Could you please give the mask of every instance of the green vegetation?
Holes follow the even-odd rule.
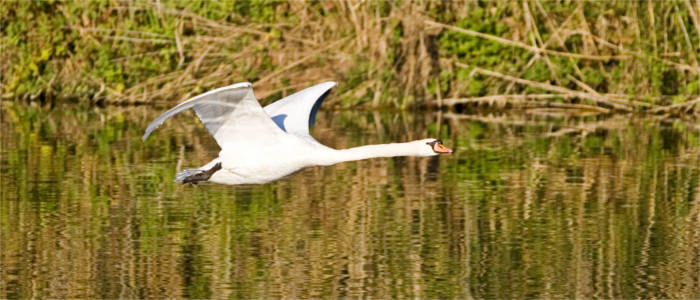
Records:
[[[643,110],[659,113],[695,113],[693,107],[699,94],[700,7],[692,1],[587,1],[567,3],[552,1],[447,1],[294,2],[292,1],[244,1],[82,2],[36,1],[3,3],[0,12],[0,87],[3,99],[55,102],[64,98],[88,104],[173,102],[209,89],[245,80],[255,83],[259,98],[270,100],[323,80],[335,80],[341,83],[330,103],[343,107],[372,106],[408,107],[506,101],[509,105],[559,103],[561,107],[594,108],[600,111],[626,111]],[[514,94],[524,101],[511,101]]]

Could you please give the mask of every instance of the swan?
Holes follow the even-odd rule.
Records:
[[[309,126],[314,124],[316,112],[336,82],[325,82],[300,91],[261,108],[253,92],[252,83],[242,82],[213,90],[186,100],[162,114],[150,123],[142,137],[143,141],[167,119],[191,107],[221,148],[218,157],[200,168],[184,170],[176,174],[175,182],[196,184],[202,182],[210,182],[233,185],[240,184],[262,184],[277,180],[301,169],[312,166],[327,166],[342,162],[379,157],[408,156],[432,156],[444,153],[452,153],[451,149],[444,146],[441,141],[432,138],[400,143],[369,145],[339,150],[331,148],[320,143],[309,134]]]

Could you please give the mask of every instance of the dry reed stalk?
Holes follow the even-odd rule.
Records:
[[[617,110],[626,111],[628,112],[634,109],[630,106],[617,103],[609,98],[604,96],[572,90],[558,86],[555,86],[550,84],[532,81],[503,74],[497,72],[475,67],[474,66],[473,71],[481,74],[503,79],[543,89],[554,92],[591,100],[611,106]],[[460,63],[454,63],[458,66],[466,68],[470,67]]]
[[[525,13],[525,17],[527,21],[527,27],[529,27],[528,31],[533,32],[534,36],[532,43],[536,49],[540,49],[547,50],[545,44],[542,39],[536,24],[535,17],[531,14],[527,1],[523,1],[523,9]],[[552,74],[556,72],[556,67],[549,58],[549,57],[545,55],[541,55],[538,51],[531,59],[529,65],[522,69],[519,75],[520,77],[530,67],[530,63],[534,63],[535,60],[539,59],[543,59]],[[559,85],[561,84],[559,78],[554,78],[555,82]]]
[[[171,44],[175,43],[175,42],[171,40],[161,39],[157,39],[153,38],[149,39],[138,38],[119,36],[102,36],[102,38],[109,40],[116,40],[127,41],[135,43],[154,43]]]
[[[673,110],[682,109],[689,109],[694,106],[700,103],[700,97],[697,98],[693,100],[681,103],[665,106],[655,108],[649,111],[649,112],[654,114],[663,113],[668,113]]]
[[[168,97],[173,94],[181,94],[186,91],[189,85],[196,84],[206,87],[217,86],[230,83],[228,79],[232,77],[242,77],[231,70],[218,68],[221,59],[232,60],[240,60],[240,64],[257,65],[256,59],[257,53],[248,49],[266,49],[266,40],[270,33],[252,27],[226,24],[211,20],[186,12],[165,10],[166,13],[174,14],[180,17],[179,28],[188,23],[190,27],[205,30],[207,34],[181,38],[176,35],[177,53],[186,52],[183,48],[194,49],[187,55],[193,58],[192,62],[186,64],[184,69],[172,72],[165,76],[160,76],[147,80],[129,88],[124,94],[129,98],[134,98],[138,94],[145,97],[145,93],[139,92],[150,89],[157,91],[149,93],[149,97]],[[288,31],[283,31],[284,39],[292,42],[282,43],[280,51],[270,52],[272,59],[282,62],[289,60],[287,56],[306,55],[270,74],[265,74],[261,79],[257,80],[256,85],[264,83],[282,75],[289,76],[300,71],[290,71],[321,52],[342,43],[344,38],[333,39],[327,43],[320,44],[313,40],[296,38]],[[260,41],[253,40],[251,45],[236,54],[221,53],[217,55],[208,54],[214,49],[224,47],[232,40],[238,39],[244,34],[251,34],[260,38]],[[306,78],[305,82],[312,81],[320,75],[328,80],[327,72],[312,72],[313,76],[292,76],[292,78]],[[298,85],[297,80],[292,80],[290,85]],[[299,49],[310,46],[311,51]],[[205,48],[197,46],[206,42]],[[208,74],[194,81],[201,74]],[[174,76],[177,80],[171,81]],[[324,47],[319,49],[319,45]]]
[[[141,53],[136,54],[132,55],[119,57],[111,59],[110,61],[113,62],[122,62],[127,61],[134,58],[138,58],[148,56],[152,56],[160,54],[165,52],[169,52],[172,53],[177,51],[176,49],[172,49],[170,50],[160,50]]]
[[[466,34],[512,46],[522,48],[535,53],[541,53],[566,57],[593,60],[600,60],[607,61],[612,59],[621,60],[628,59],[630,56],[622,55],[608,55],[604,56],[594,55],[589,55],[574,53],[563,52],[539,48],[528,45],[521,42],[509,40],[507,39],[492,35],[461,28],[454,26],[440,23],[429,20],[424,20],[425,24],[444,28],[460,32]]]
[[[294,62],[289,64],[281,69],[275,71],[256,81],[253,85],[255,87],[259,86],[260,84],[265,82],[277,76],[290,69],[299,65],[310,58],[314,57],[320,53],[327,50],[337,46],[348,40],[348,38],[344,38],[330,43],[324,47],[320,48],[309,54]]]
[[[610,110],[602,107],[590,105],[582,104],[566,103],[552,102],[532,101],[525,101],[523,108],[555,108],[572,109],[583,110],[594,111],[606,114],[611,112]]]
[[[600,94],[592,88],[586,84],[580,81],[573,76],[567,74],[567,78],[568,78],[574,82],[578,86],[592,94],[597,95],[599,96]]]
[[[683,32],[685,41],[688,48],[692,50],[693,46],[689,36],[688,31],[680,15],[677,15],[678,22]],[[689,52],[691,56],[691,62],[693,65],[693,67],[697,68],[698,66],[697,56],[695,52],[696,51],[689,51]]]
[[[699,36],[700,38],[700,21],[698,17],[698,13],[693,5],[690,1],[691,0],[684,0],[684,2],[688,9],[692,20],[696,30],[696,32]]]
[[[621,95],[601,94],[596,91],[592,88],[586,84],[580,81],[571,75],[567,75],[567,77],[580,87],[592,94],[599,96],[604,97],[610,101],[622,105],[627,105],[631,104],[631,105],[649,108],[650,107],[655,107],[656,105],[650,103],[633,100],[629,98],[629,97],[625,95]]]
[[[167,35],[142,31],[129,30],[119,29],[109,28],[111,29],[94,27],[72,26],[63,26],[61,29],[77,30],[81,32],[93,32],[118,33],[122,33],[136,35],[142,35],[166,39],[171,38]]]
[[[551,42],[556,38],[559,42],[559,47],[566,47],[564,42],[569,36],[563,37],[560,36],[560,32],[562,32],[564,27],[573,19],[574,14],[570,14],[564,21],[560,26],[556,26],[552,25],[552,20],[548,16],[544,10],[539,2],[535,1],[542,13],[545,17],[545,24],[549,26],[553,33],[542,45],[540,48],[547,48]],[[537,60],[541,58],[538,52],[534,54],[530,59],[523,69],[518,73],[517,77],[521,77]],[[507,87],[505,93],[509,93],[515,85],[515,82],[510,82]],[[552,68],[551,63],[547,57],[547,64],[551,71]],[[574,11],[580,10],[581,6],[579,5]],[[530,14],[530,18],[533,18]]]
[[[561,24],[557,26],[547,12],[540,1],[533,1],[536,5],[539,11],[544,17],[544,23],[549,29],[552,33],[545,43],[543,47],[547,47],[550,43],[552,41],[556,40],[560,46],[563,46],[567,38],[561,38],[560,33],[564,30],[563,28],[571,21],[574,14],[570,14]],[[581,8],[581,4],[579,1],[578,7],[574,10],[577,10]]]
[[[649,16],[650,23],[652,30],[650,30],[653,49],[654,47],[653,53],[655,56],[658,55],[657,42],[656,30],[654,30],[656,27],[652,0],[647,0],[648,18]]]
[[[648,56],[640,52],[629,50],[625,48],[621,45],[616,45],[608,41],[589,32],[582,30],[562,30],[570,35],[575,34],[580,34],[584,35],[589,36],[599,43],[609,48],[620,52],[626,55],[632,56],[638,58],[646,58]],[[658,61],[671,65],[680,71],[689,71],[695,73],[700,73],[700,67],[696,66],[694,61],[694,66],[683,64],[659,57],[653,55],[651,58]]]

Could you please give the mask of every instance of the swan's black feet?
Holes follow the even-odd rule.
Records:
[[[177,173],[174,181],[184,183],[182,184],[188,183],[195,184],[208,181],[211,176],[217,171],[221,169],[221,163],[219,162],[210,169],[209,170],[191,169],[187,169]]]

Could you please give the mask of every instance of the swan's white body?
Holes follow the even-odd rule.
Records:
[[[452,152],[434,139],[427,139],[404,143],[371,145],[341,150],[332,149],[316,141],[309,133],[309,126],[313,124],[316,112],[325,97],[336,83],[332,82],[321,83],[274,102],[263,109],[254,96],[251,83],[244,82],[214,90],[190,99],[165,112],[149,125],[143,137],[144,141],[165,120],[186,109],[193,108],[202,122],[213,136],[221,148],[220,156],[197,170],[186,170],[178,174],[176,181],[187,182],[186,177],[211,170],[207,181],[225,184],[261,184],[276,180],[309,166],[320,165],[324,166],[341,162],[378,157],[405,156],[430,156],[445,152]]]

